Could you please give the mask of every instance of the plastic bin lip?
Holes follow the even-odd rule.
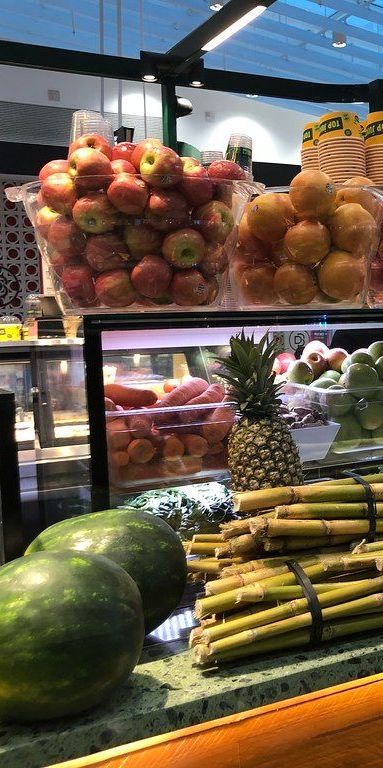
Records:
[[[359,394],[364,398],[370,392],[376,392],[376,390],[383,389],[383,382],[379,381],[375,386],[369,387],[357,388],[353,387],[349,389],[343,388],[335,390],[330,387],[326,388],[323,388],[319,386],[316,387],[314,381],[311,385],[301,384],[293,382],[285,382],[281,391],[281,394],[287,395],[291,394],[291,389],[289,392],[286,388],[290,388],[306,393],[314,392],[315,394],[319,393],[324,396],[328,392],[332,397],[340,396],[346,393],[354,396]],[[334,381],[334,386],[338,383]]]
[[[115,411],[106,410],[105,415],[108,420],[124,417],[130,417],[134,415],[144,416],[142,415],[155,416],[158,414],[171,414],[175,412],[180,413],[193,411],[197,412],[203,410],[213,411],[221,407],[230,407],[235,408],[236,404],[232,401],[221,401],[215,403],[177,406],[158,406],[144,407],[132,409],[127,409]]]

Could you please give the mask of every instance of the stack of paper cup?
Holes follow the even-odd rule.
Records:
[[[114,137],[112,124],[109,120],[103,117],[101,113],[85,110],[81,110],[73,112],[72,119],[70,137],[70,143],[74,142],[79,137],[86,134],[96,134],[100,135],[107,140],[110,145],[114,146]]]
[[[364,139],[359,118],[354,112],[339,112],[327,113],[321,117],[319,123],[319,160],[320,170],[328,174],[335,183],[343,183],[352,177],[359,176],[366,176],[366,165]]]
[[[383,185],[383,111],[370,113],[367,117],[365,131],[365,148],[366,156],[367,176],[377,185]]]
[[[305,125],[303,131],[301,153],[301,164],[302,170],[311,169],[319,169],[318,141],[319,141],[319,122],[310,122]]]

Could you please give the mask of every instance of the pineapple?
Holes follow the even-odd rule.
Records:
[[[254,341],[254,336],[246,336],[243,330],[241,334],[230,339],[230,355],[226,358],[216,358],[222,367],[218,374],[229,384],[229,395],[237,405],[239,420],[234,426],[229,437],[229,467],[231,474],[233,490],[241,492],[263,488],[302,484],[303,476],[298,450],[287,425],[280,413],[280,400],[278,396],[281,385],[274,382],[273,364],[277,353],[275,340],[268,342],[266,333],[257,345]]]

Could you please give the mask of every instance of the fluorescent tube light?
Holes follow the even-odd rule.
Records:
[[[204,45],[202,48],[203,51],[210,51],[214,49],[219,45],[246,26],[259,16],[266,10],[266,6],[258,5],[256,7],[244,15],[235,22],[229,26],[215,37]]]

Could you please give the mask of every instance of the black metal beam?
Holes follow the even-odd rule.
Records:
[[[84,317],[84,345],[83,349],[85,370],[85,377],[89,423],[90,461],[92,512],[108,509],[110,505],[108,459],[104,397],[103,368],[103,359],[101,329],[89,323],[88,317]]]
[[[181,58],[184,63],[176,69],[183,71],[194,61],[204,55],[202,49],[204,45],[253,9],[258,5],[270,7],[276,0],[261,0],[257,2],[254,0],[229,0],[221,10],[214,14],[202,24],[195,29],[167,52],[167,56]]]
[[[369,95],[368,99],[370,112],[381,111],[383,110],[383,80],[378,79],[369,83]]]

